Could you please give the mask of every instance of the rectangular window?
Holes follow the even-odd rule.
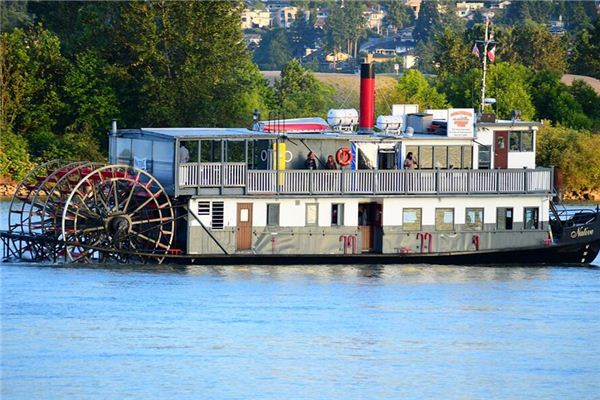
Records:
[[[479,145],[478,150],[478,161],[479,169],[490,169],[491,165],[491,146],[489,146]]]
[[[510,146],[509,148],[511,152],[533,152],[533,131],[514,131],[510,133],[510,138],[509,140]]]
[[[521,151],[526,152],[533,152],[533,132],[531,131],[526,131],[521,133]]]
[[[279,226],[279,204],[275,203],[269,203],[271,204],[267,204],[267,226]]]
[[[497,209],[497,230],[513,230],[513,208],[508,208],[502,207]]]
[[[331,225],[334,226],[343,226],[344,224],[344,204],[332,204]]]
[[[318,224],[318,204],[316,203],[312,203],[310,204],[306,204],[306,226],[317,226]]]
[[[446,146],[435,146],[434,149],[434,166],[435,168],[446,169],[448,164],[447,163],[447,153],[448,147]]]
[[[408,231],[420,231],[422,224],[422,210],[419,208],[404,208],[403,211],[403,230]]]
[[[454,230],[454,208],[436,208],[435,215],[435,225],[437,231],[450,231]]]
[[[472,158],[473,147],[471,146],[462,146],[462,164],[461,168],[467,169],[471,169],[472,167]]]
[[[509,143],[509,150],[512,151],[520,151],[520,147],[521,145],[520,141],[521,137],[520,136],[520,132],[510,132]]]
[[[200,143],[200,147],[201,153],[200,158],[200,162],[204,163],[213,162],[221,162],[221,144],[222,144],[221,140],[202,140]]]
[[[465,225],[468,230],[474,230],[479,231],[483,230],[484,216],[484,208],[466,208],[465,221]]]
[[[539,229],[539,208],[537,207],[528,207],[524,208],[524,229]]]
[[[461,146],[449,146],[448,149],[448,168],[453,169],[458,169],[462,168],[461,156],[462,150]]]
[[[211,225],[212,229],[217,229],[221,230],[224,226],[224,202],[212,202],[212,212]]]
[[[419,157],[417,160],[420,169],[432,169],[434,165],[433,160],[433,146],[418,146]]]
[[[228,140],[224,143],[226,143],[226,162],[245,162],[245,142],[238,140]]]

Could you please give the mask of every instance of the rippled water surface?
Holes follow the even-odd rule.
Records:
[[[600,397],[600,259],[595,266],[578,268],[552,267],[509,267],[380,266],[182,267],[158,266],[83,267],[1,264],[1,399],[276,399],[299,398],[334,399],[419,398],[479,399],[484,398],[594,399]]]

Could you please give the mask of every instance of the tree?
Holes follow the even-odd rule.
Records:
[[[284,113],[286,117],[290,118],[299,117],[307,117],[326,114],[328,109],[333,106],[332,101],[334,89],[330,86],[320,82],[314,77],[313,73],[304,69],[298,61],[294,59],[289,62],[282,70],[280,79],[275,82],[275,95],[273,109],[278,109]]]
[[[24,28],[31,23],[31,18],[27,11],[28,1],[4,1],[0,3],[0,32],[9,32],[16,28]]]
[[[490,65],[487,77],[486,96],[491,97],[496,99],[496,114],[501,118],[506,119],[510,119],[512,115],[512,111],[516,109],[520,111],[523,119],[530,120],[535,116],[535,110],[530,93],[529,79],[531,75],[530,70],[522,65],[501,62]],[[481,70],[477,79],[481,81]]]
[[[296,58],[304,57],[306,48],[314,48],[318,35],[317,31],[314,27],[316,19],[315,13],[310,13],[310,18],[306,19],[304,13],[301,9],[297,14],[296,18],[292,24],[290,31],[292,55]],[[285,63],[282,63],[281,67]]]
[[[327,20],[326,31],[326,40],[328,49],[333,52],[336,53],[345,49],[348,54],[353,55],[356,59],[358,48],[358,40],[365,35],[366,21],[363,14],[365,6],[361,2],[351,1],[343,4],[343,6],[335,4],[331,7],[331,12]]]
[[[574,47],[571,54],[570,63],[572,72],[595,77],[600,79],[600,19],[597,19],[594,27],[587,29],[583,29],[577,36]]]
[[[223,126],[251,124],[253,108],[264,108],[259,95],[266,85],[257,67],[252,62],[243,42],[240,21],[242,4],[229,2],[172,2],[163,0],[125,3],[121,16],[119,45],[126,49],[117,66],[125,85],[124,93],[128,100],[124,114],[130,115],[129,125],[186,126]]]
[[[431,86],[423,74],[416,70],[411,69],[403,76],[399,80],[395,92],[391,94],[393,103],[413,104],[414,103],[418,104],[421,110],[429,108],[444,108],[449,106],[445,96],[437,91],[436,88]]]
[[[387,25],[391,25],[399,29],[403,28],[414,20],[414,13],[412,9],[408,6],[399,1],[387,1],[383,4],[387,5],[387,14],[385,18]]]
[[[413,34],[414,38],[418,41],[427,41],[434,37],[436,33],[440,32],[445,27],[451,27],[460,30],[464,29],[464,22],[456,13],[456,6],[454,2],[447,0],[439,1],[425,1],[421,3],[418,16]]]
[[[254,53],[254,62],[263,70],[280,70],[285,64],[291,60],[292,56],[290,49],[291,48],[286,31],[282,28],[274,28],[266,33],[263,37],[260,45]]]
[[[527,20],[522,23],[517,24],[514,30],[515,42],[515,48],[519,56],[517,61],[524,65],[532,67],[535,70],[541,70],[545,69],[563,73],[567,70],[567,45],[566,38],[552,36],[546,27],[542,24],[536,23],[530,20]]]
[[[464,36],[447,26],[443,31],[437,33],[434,38],[434,52],[433,59],[437,66],[440,74],[461,74],[473,67],[477,67],[478,59],[471,54],[470,43],[466,42]]]
[[[581,106],[583,113],[595,121],[593,125],[600,132],[600,97],[592,87],[582,80],[575,80],[570,88],[570,92]]]
[[[550,120],[572,128],[581,128],[588,129],[592,127],[592,120],[584,113],[581,105],[569,90],[567,86],[560,81],[560,75],[556,72],[544,70],[536,73],[532,80],[531,87],[531,91],[534,103],[537,110],[537,118]]]

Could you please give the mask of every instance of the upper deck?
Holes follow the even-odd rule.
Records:
[[[367,135],[341,131],[311,132],[276,132],[226,128],[150,128],[117,130],[110,136],[110,155],[112,163],[136,165],[157,177],[171,195],[334,195],[338,196],[381,195],[391,196],[424,195],[443,195],[552,194],[552,169],[534,168],[536,122],[504,121],[497,123],[482,123],[471,137],[452,137],[437,133],[416,133],[411,136],[381,133]],[[325,169],[327,157],[346,147],[352,153],[352,162],[335,170]],[[489,153],[501,150],[494,140],[501,140],[506,147],[505,169],[493,164],[499,160]],[[419,168],[414,170],[404,169],[403,162],[408,152],[412,152],[419,160]],[[316,154],[316,170],[307,169],[305,164],[308,152]],[[513,144],[513,136],[519,140]]]

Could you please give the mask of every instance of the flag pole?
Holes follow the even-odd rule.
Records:
[[[487,63],[487,58],[489,39],[489,19],[486,15],[485,30],[484,44],[483,59],[483,68],[481,93],[481,97],[480,114],[482,114],[484,110],[485,100],[486,79]]]

